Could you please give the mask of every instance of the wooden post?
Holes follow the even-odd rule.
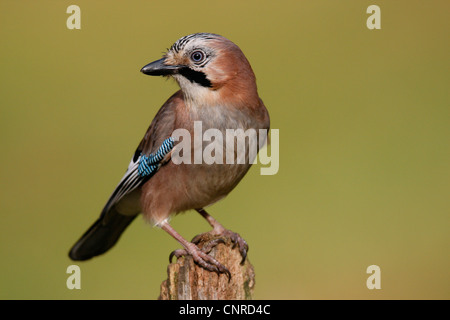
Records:
[[[233,244],[229,238],[222,238],[226,244],[219,243],[209,254],[225,266],[231,272],[231,278],[229,282],[227,275],[208,271],[195,264],[191,256],[182,257],[175,262],[169,265],[167,269],[168,278],[161,283],[159,300],[251,300],[255,283],[255,276],[254,269],[247,257],[245,264],[240,265],[242,258],[237,247],[233,249]],[[203,233],[199,245],[200,250],[207,242],[217,238],[209,233]]]

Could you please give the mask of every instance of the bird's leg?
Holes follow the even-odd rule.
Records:
[[[207,254],[209,252],[204,252],[197,247],[197,245],[186,240],[177,232],[170,225],[166,220],[160,224],[161,228],[171,235],[174,238],[185,248],[176,250],[171,253],[169,259],[171,263],[173,256],[179,257],[187,255],[191,255],[196,263],[207,270],[219,273],[217,274],[223,273],[227,274],[227,275],[230,280],[231,276],[229,270],[215,259]]]
[[[204,217],[213,228],[212,234],[216,235],[229,237],[233,243],[233,249],[237,245],[241,254],[242,258],[241,264],[244,264],[249,248],[246,242],[239,234],[225,228],[202,208],[200,209],[196,209],[197,212]],[[192,240],[193,244],[200,240],[199,235]],[[216,244],[220,243],[219,238]]]

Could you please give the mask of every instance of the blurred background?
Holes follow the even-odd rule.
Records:
[[[66,289],[66,268],[73,263],[66,254],[72,245],[95,220],[125,170],[139,142],[160,106],[177,88],[176,82],[140,74],[140,67],[159,58],[179,37],[196,32],[218,33],[238,44],[247,56],[257,76],[259,92],[270,112],[272,128],[280,132],[280,167],[277,175],[261,176],[257,164],[229,196],[209,209],[212,214],[228,228],[240,233],[250,244],[249,258],[256,270],[255,299],[450,299],[449,213],[450,205],[450,143],[449,50],[450,6],[448,1],[322,1],[126,1],[0,1],[0,150],[0,299],[156,299],[165,276],[169,253],[180,245],[168,235],[137,218],[110,253],[81,264],[81,290]],[[210,228],[194,211],[173,218],[173,227],[187,239]],[[73,3],[81,7],[81,30],[68,30],[66,8]],[[381,30],[368,30],[366,8],[373,3],[381,7]],[[368,290],[366,268],[373,263],[381,268],[381,290]]]

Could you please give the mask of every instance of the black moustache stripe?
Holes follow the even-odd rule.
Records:
[[[179,74],[180,74],[190,81],[194,83],[194,82],[199,84],[204,87],[212,87],[212,85],[208,78],[207,78],[206,74],[200,71],[196,71],[191,69],[187,67],[184,67],[178,70]]]

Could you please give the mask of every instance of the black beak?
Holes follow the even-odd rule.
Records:
[[[177,73],[181,66],[175,65],[168,65],[164,64],[165,58],[163,58],[156,61],[150,63],[144,66],[140,71],[146,75],[159,76],[171,75]]]

